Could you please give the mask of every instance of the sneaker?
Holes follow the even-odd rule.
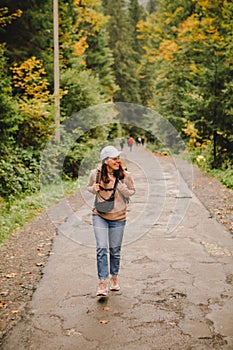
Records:
[[[110,290],[113,291],[119,291],[120,289],[119,281],[118,280],[118,276],[111,276],[110,283]]]
[[[96,295],[99,296],[107,296],[107,292],[108,292],[107,288],[107,284],[106,280],[100,280],[98,284],[98,289]]]

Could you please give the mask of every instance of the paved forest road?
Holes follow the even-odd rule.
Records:
[[[128,168],[133,174],[137,188],[137,192],[129,205],[128,220],[123,249],[120,276],[122,291],[116,293],[110,292],[108,298],[103,300],[95,297],[97,282],[94,241],[92,231],[90,211],[93,197],[82,189],[85,203],[75,214],[67,202],[63,201],[55,211],[51,209],[48,214],[58,228],[59,234],[55,239],[52,252],[44,271],[44,275],[28,307],[26,316],[7,334],[2,345],[1,350],[89,350],[93,349],[110,350],[122,349],[133,350],[176,350],[233,349],[233,242],[230,233],[213,218],[190,189],[192,185],[192,169],[187,163],[182,162],[182,173],[186,181],[180,176],[179,163],[168,157],[155,157],[141,148],[136,148],[131,152],[126,151],[125,155]]]

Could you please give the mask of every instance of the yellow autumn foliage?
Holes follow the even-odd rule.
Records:
[[[168,40],[164,39],[160,44],[159,49],[157,52],[157,57],[163,59],[164,59],[169,62],[171,62],[175,59],[174,54],[178,52],[179,48],[179,47],[175,41],[173,40]]]
[[[223,2],[222,0],[193,0],[191,1],[196,2],[197,5],[200,6],[201,10],[204,12],[205,12],[212,9],[216,8],[220,8],[222,6]]]
[[[189,144],[188,142],[189,149],[193,149],[194,148],[197,141],[198,135],[198,129],[195,128],[194,123],[190,122],[192,121],[187,121],[184,128],[182,128],[182,132],[183,131],[185,135],[189,136]]]
[[[144,55],[143,55],[147,62],[152,63],[157,59],[157,51],[156,44],[154,43],[159,43],[161,40],[162,31],[160,27],[157,24],[158,20],[157,16],[153,13],[152,14],[148,16],[145,20],[140,20],[137,25],[137,38],[142,41],[142,47],[144,51]],[[146,45],[143,44],[143,41],[145,41]]]
[[[98,11],[101,5],[101,0],[74,0],[73,4],[76,14],[76,22],[73,28],[75,32],[76,30],[77,36],[77,41],[74,46],[74,54],[77,56],[82,56],[85,52],[88,47],[87,41],[88,37],[96,35],[107,22],[108,21],[108,17],[104,15],[101,11]]]
[[[83,36],[80,40],[75,43],[74,48],[74,54],[77,56],[82,56],[85,52],[88,47],[88,45],[86,41],[87,40],[87,36]]]
[[[19,104],[24,116],[24,126],[27,136],[24,140],[25,144],[30,144],[32,139],[41,139],[50,137],[51,127],[52,129],[51,118],[51,114],[49,111],[50,100],[51,96],[49,92],[47,78],[45,77],[46,73],[44,69],[43,64],[40,60],[35,57],[31,57],[20,65],[15,64],[11,69],[13,73],[13,84],[17,91],[18,89],[20,95]]]
[[[48,86],[49,84],[47,78],[45,77],[46,73],[43,67],[43,63],[35,57],[31,57],[31,58],[22,63],[21,65],[15,64],[11,69],[13,73],[13,83],[14,87],[20,89],[21,93],[22,99],[26,100],[29,99],[33,99],[45,102],[47,102],[49,98],[49,93]]]
[[[22,13],[23,13],[22,10],[18,9],[13,13],[11,14],[9,14],[9,9],[6,7],[2,7],[4,8],[0,8],[0,27],[5,27],[9,24],[12,23],[13,20],[18,18],[21,17]]]

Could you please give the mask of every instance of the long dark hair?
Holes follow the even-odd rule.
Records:
[[[110,179],[108,175],[107,166],[105,163],[103,163],[101,169],[100,179],[106,184],[110,182]],[[119,165],[119,169],[113,171],[113,175],[120,180],[124,179],[124,170],[121,165]]]

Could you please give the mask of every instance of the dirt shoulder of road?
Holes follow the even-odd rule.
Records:
[[[17,231],[7,240],[0,247],[0,342],[5,333],[16,324],[25,313],[27,304],[31,299],[34,291],[43,275],[43,268],[47,261],[52,249],[53,240],[56,235],[56,230],[53,224],[47,215],[45,210],[37,217],[23,228]],[[197,166],[193,166],[193,191],[199,199],[209,211],[211,216],[215,218],[229,230],[229,234],[233,234],[233,191],[228,189],[217,180],[210,177],[206,173],[201,173]],[[75,212],[82,202],[82,198],[79,192],[68,197],[69,203]]]
[[[217,221],[224,225],[230,232],[233,236],[233,191],[229,189],[225,186],[221,184],[219,180],[211,177],[205,173],[201,172],[197,165],[193,165],[193,191],[198,198],[209,211],[211,216],[217,219]]]

